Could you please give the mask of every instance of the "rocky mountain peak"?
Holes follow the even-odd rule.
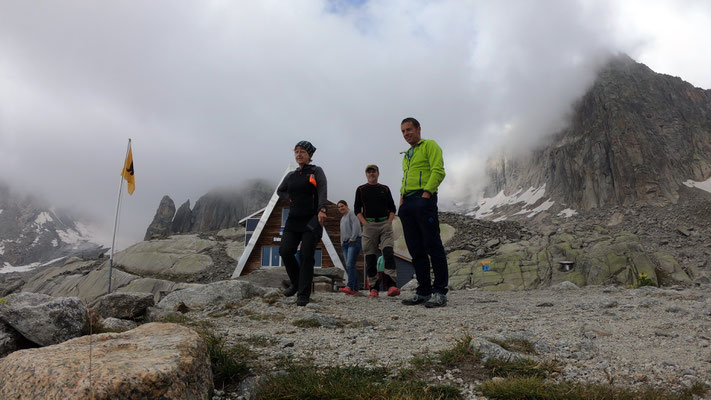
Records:
[[[71,213],[56,209],[40,199],[30,196],[16,193],[7,185],[0,183],[0,271],[4,272],[19,271],[25,270],[53,260],[73,255],[81,255],[96,256],[103,251],[102,246],[96,243],[90,227],[76,219]]]
[[[551,210],[590,210],[594,208],[616,206],[675,204],[679,198],[679,190],[686,181],[703,181],[711,178],[711,91],[697,88],[679,78],[657,73],[624,55],[612,58],[601,70],[595,82],[575,105],[566,128],[550,136],[536,149],[521,155],[500,157],[490,161],[489,173],[491,181],[484,194],[491,198],[498,194],[506,198],[529,191],[537,195],[536,203],[526,202],[529,211],[542,206],[547,209],[555,205]],[[490,207],[482,215],[481,204],[473,212],[478,216],[506,217],[521,211],[521,207],[510,207],[497,213]]]

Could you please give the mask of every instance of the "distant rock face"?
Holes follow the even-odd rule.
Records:
[[[207,400],[213,387],[210,361],[206,345],[197,333],[185,327],[175,324],[150,323],[124,333],[110,333],[82,337],[53,346],[36,349],[16,351],[0,361],[0,398],[7,399],[143,399],[188,399]],[[90,371],[88,361],[91,347],[92,359]]]
[[[147,229],[144,240],[148,240],[167,237],[171,232],[172,221],[176,211],[174,201],[167,195],[162,198],[152,222]]]
[[[575,107],[568,127],[550,138],[546,144],[532,153],[492,161],[489,173],[492,179],[485,193],[489,198],[502,191],[508,196],[522,189],[545,187],[545,197],[572,209],[583,210],[617,205],[626,206],[637,204],[662,205],[677,202],[679,187],[687,180],[703,181],[711,177],[711,91],[696,88],[678,78],[657,73],[625,56],[617,56],[602,70],[593,86],[580,100]]]
[[[182,204],[176,212],[173,204],[171,209],[172,200],[167,196],[162,199],[153,222],[147,231],[144,240],[149,240],[156,237],[164,237],[170,233],[209,232],[239,226],[239,221],[246,216],[266,206],[274,190],[274,186],[264,181],[256,180],[248,183],[237,189],[219,189],[213,190],[199,198],[191,211],[189,200]]]
[[[95,257],[102,251],[102,247],[95,243],[88,226],[79,222],[71,214],[56,209],[37,198],[16,194],[7,186],[0,182],[0,269],[7,268],[5,272],[13,270],[11,266],[36,266],[63,257],[74,255],[85,255]]]
[[[177,211],[171,225],[171,231],[174,233],[182,233],[189,232],[193,222],[193,218],[192,213],[190,207],[190,201],[188,200],[180,206]]]

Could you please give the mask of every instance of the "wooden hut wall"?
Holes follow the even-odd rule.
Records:
[[[280,234],[282,217],[282,208],[289,208],[289,202],[285,200],[279,200],[267,221],[256,244],[249,257],[242,272],[242,276],[262,267],[261,266],[262,247],[267,246],[279,246],[281,241],[274,241],[274,238],[281,238]],[[341,216],[335,204],[329,202],[327,209],[327,219],[325,223],[325,227],[334,246],[341,260],[343,260],[343,254],[340,242],[340,220]],[[322,249],[322,267],[333,267],[334,264],[323,242],[319,241],[317,247]]]

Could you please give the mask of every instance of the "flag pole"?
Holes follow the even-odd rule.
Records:
[[[116,210],[112,241],[110,257],[108,281],[108,289],[107,294],[111,294],[112,269],[113,265],[114,251],[115,246],[118,223],[120,204],[122,189],[124,179],[123,174],[121,176],[119,189],[118,194]],[[129,138],[125,156],[124,159],[124,164],[130,149],[131,143],[131,139]]]

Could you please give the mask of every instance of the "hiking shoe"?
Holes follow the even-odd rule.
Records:
[[[342,292],[347,294],[351,289],[347,286],[343,286],[345,287],[338,288],[338,292]]]
[[[400,294],[400,290],[395,286],[393,286],[389,288],[387,292],[387,296],[392,297],[397,296]]]
[[[290,285],[289,287],[285,289],[283,293],[285,297],[290,297],[296,294],[298,290],[296,286],[294,285]]]
[[[296,305],[301,307],[306,306],[309,302],[309,298],[307,297],[298,297],[296,303]]]
[[[348,290],[344,291],[346,295],[359,295],[360,293],[360,292],[356,290],[352,290],[352,289],[347,287],[347,289]]]
[[[379,297],[379,294],[377,290],[376,289],[372,289],[369,294],[368,297],[372,297],[374,298]]]
[[[430,308],[442,307],[446,306],[447,302],[447,300],[446,295],[439,293],[433,293],[429,301],[425,302],[425,307]]]
[[[418,294],[414,294],[412,298],[406,299],[401,302],[404,305],[409,305],[407,306],[421,304],[426,302],[429,301],[431,296],[423,296]]]

